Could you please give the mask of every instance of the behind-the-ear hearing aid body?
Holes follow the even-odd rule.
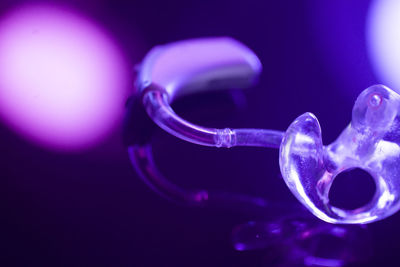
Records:
[[[172,109],[170,104],[175,98],[200,91],[229,88],[246,88],[255,82],[261,70],[261,63],[253,52],[241,43],[230,38],[206,38],[178,42],[154,48],[146,56],[141,66],[136,85],[138,90],[134,97],[135,105],[141,105],[148,115],[145,127],[152,127],[150,119],[163,129],[179,138],[196,144],[219,147],[254,146],[280,148],[279,161],[282,175],[286,183],[295,196],[318,218],[331,223],[367,223],[382,219],[395,213],[400,207],[399,197],[400,193],[400,122],[398,114],[400,107],[400,96],[395,92],[381,85],[372,86],[361,93],[357,100],[353,109],[352,121],[335,142],[327,146],[323,146],[320,126],[315,116],[310,113],[303,114],[290,125],[286,132],[260,129],[222,129],[208,128],[193,124],[179,117]],[[207,191],[186,191],[171,183],[157,171],[148,146],[149,134],[137,135],[132,138],[129,152],[135,168],[148,185],[163,196],[176,201],[193,204],[203,204],[211,199]],[[355,210],[344,210],[331,205],[328,196],[331,185],[338,174],[353,168],[360,168],[371,174],[376,183],[376,192],[372,200],[365,206]],[[255,198],[238,197],[239,200],[245,200],[263,206],[265,202]]]

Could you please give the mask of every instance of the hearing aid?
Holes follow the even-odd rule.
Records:
[[[312,113],[306,113],[295,119],[285,132],[266,129],[253,129],[209,128],[194,124],[178,116],[170,106],[175,99],[200,92],[235,88],[240,90],[251,86],[256,82],[262,68],[260,61],[254,53],[243,44],[229,37],[217,37],[186,40],[155,47],[145,57],[140,66],[132,102],[146,117],[140,127],[135,125],[137,132],[143,132],[142,128],[151,128],[158,127],[183,140],[200,145],[216,147],[253,146],[279,149],[279,163],[283,179],[296,198],[313,214],[321,220],[331,223],[354,224],[369,223],[386,218],[399,210],[400,180],[400,122],[398,113],[400,109],[400,94],[382,85],[374,85],[361,92],[354,105],[351,123],[332,144],[324,146],[319,122]],[[208,190],[188,191],[172,183],[158,171],[151,155],[149,133],[140,135],[131,131],[129,153],[136,170],[147,184],[155,191],[166,198],[180,202],[202,205],[211,199]],[[333,182],[338,175],[353,168],[363,169],[372,176],[376,184],[376,191],[371,201],[364,206],[354,210],[345,210],[331,205],[328,195]],[[267,201],[259,198],[248,198],[243,196],[234,199],[244,200],[261,206],[266,205]]]

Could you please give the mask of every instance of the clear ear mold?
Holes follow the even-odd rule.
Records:
[[[324,146],[319,122],[313,114],[307,112],[295,119],[286,132],[264,129],[220,129],[203,127],[186,121],[174,112],[171,105],[175,98],[198,92],[228,88],[246,88],[256,82],[262,68],[261,64],[254,52],[241,43],[231,38],[224,37],[187,40],[156,47],[150,51],[142,62],[136,85],[137,89],[133,102],[139,104],[143,114],[147,114],[149,128],[153,128],[154,124],[178,138],[200,145],[217,147],[254,146],[269,148],[279,148],[279,160],[281,173],[289,189],[305,207],[320,219],[330,223],[355,224],[369,223],[388,217],[399,210],[400,180],[400,123],[399,119],[400,95],[383,85],[375,85],[368,88],[359,95],[353,108],[351,122],[348,126],[332,144]],[[225,193],[216,197],[206,190],[200,190],[202,198],[169,182],[157,169],[153,162],[151,153],[141,153],[150,147],[150,134],[137,126],[129,148],[132,163],[144,181],[156,192],[167,199],[184,204],[205,205],[214,199],[237,203],[249,198],[240,196],[236,197]],[[376,191],[371,201],[361,208],[350,210],[341,209],[330,204],[329,191],[337,175],[354,168],[359,168],[369,173],[376,183]],[[249,203],[268,203],[252,199]]]
[[[320,126],[316,117],[310,113],[306,113],[298,117],[288,128],[282,142],[280,149],[280,164],[281,172],[286,183],[295,196],[315,215],[322,220],[333,223],[367,223],[382,219],[393,214],[399,210],[400,180],[400,136],[399,111],[400,97],[397,93],[382,85],[374,85],[363,91],[356,100],[352,113],[352,121],[335,142],[327,146],[323,145]],[[376,184],[376,191],[371,201],[364,206],[355,210],[344,210],[330,205],[328,194],[335,177],[342,172],[353,168],[359,168],[364,170],[372,176]]]

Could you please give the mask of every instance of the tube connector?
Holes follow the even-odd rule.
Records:
[[[230,128],[227,128],[223,129],[217,129],[217,133],[215,136],[215,146],[218,147],[223,147],[228,148],[232,147],[236,145],[236,134],[233,129],[232,131]]]

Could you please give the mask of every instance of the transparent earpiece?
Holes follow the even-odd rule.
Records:
[[[366,89],[359,95],[353,108],[351,123],[341,134],[336,141],[328,146],[323,146],[320,126],[315,116],[310,113],[303,114],[292,123],[287,130],[280,149],[280,165],[282,174],[286,183],[297,198],[314,214],[322,220],[333,223],[367,223],[382,219],[398,211],[400,207],[399,197],[400,193],[400,123],[399,119],[400,97],[397,93],[382,85],[376,85]],[[330,205],[328,194],[335,177],[342,172],[353,168],[360,168],[367,172],[374,178],[376,185],[376,191],[371,201],[364,206],[355,210],[346,210]]]

